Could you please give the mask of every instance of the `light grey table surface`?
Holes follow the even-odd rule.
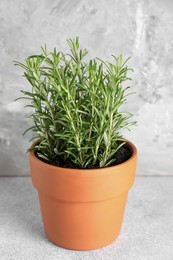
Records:
[[[156,260],[173,260],[173,177],[137,177],[134,185],[129,193],[125,215],[122,230],[118,239],[110,245],[98,250],[86,251],[77,251],[67,250],[56,246],[47,240],[44,234],[42,222],[41,218],[37,193],[32,186],[30,177],[0,177],[0,260],[79,260]]]

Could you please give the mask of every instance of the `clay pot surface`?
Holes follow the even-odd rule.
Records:
[[[38,192],[45,232],[49,240],[61,247],[76,250],[87,250],[99,248],[109,244],[115,240],[120,233],[128,192],[134,182],[136,169],[137,153],[137,148],[129,141],[126,143],[132,152],[132,156],[128,160],[121,164],[109,167],[97,169],[78,169],[62,168],[45,163],[37,158],[33,151],[29,152],[30,166],[33,185],[34,185]]]

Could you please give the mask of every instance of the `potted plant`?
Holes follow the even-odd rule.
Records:
[[[21,98],[27,99],[32,110],[30,117],[32,121],[32,126],[24,132],[31,131],[35,133],[32,139],[36,140],[29,150],[30,167],[33,184],[38,192],[45,232],[49,240],[56,244],[65,248],[80,250],[94,249],[105,246],[116,239],[120,231],[128,192],[134,181],[137,155],[137,151],[134,145],[123,137],[120,133],[123,128],[127,129],[136,122],[130,120],[132,113],[123,112],[121,108],[129,94],[128,88],[121,85],[128,80],[127,73],[130,69],[127,65],[127,61],[123,62],[121,54],[118,58],[112,55],[112,62],[106,62],[100,59],[93,59],[88,62],[84,60],[88,50],[79,48],[79,41],[78,37],[73,40],[67,40],[70,50],[69,55],[55,49],[49,53],[46,47],[42,48],[42,54],[27,57],[25,65],[19,62],[14,63],[24,69],[24,75],[31,85],[30,91],[20,90],[24,94]]]

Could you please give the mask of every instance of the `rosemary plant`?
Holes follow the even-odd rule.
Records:
[[[77,168],[104,167],[115,164],[115,159],[114,155],[126,142],[119,132],[124,128],[127,129],[136,122],[128,120],[133,116],[128,112],[124,112],[120,111],[121,106],[126,102],[126,98],[130,93],[126,90],[130,87],[123,87],[121,83],[131,79],[127,76],[127,72],[132,69],[127,66],[128,58],[124,63],[121,54],[118,58],[112,55],[112,62],[107,62],[97,58],[86,62],[84,59],[87,54],[87,49],[79,49],[79,40],[77,36],[74,40],[67,40],[70,50],[70,54],[65,54],[55,48],[53,52],[48,52],[46,46],[42,50],[42,54],[30,56],[26,59],[26,63],[14,62],[24,70],[24,75],[31,85],[31,91],[20,90],[24,95],[18,99],[27,99],[29,103],[27,106],[33,108],[30,117],[32,121],[32,126],[24,132],[33,131],[35,134],[33,138],[40,141],[33,148],[39,158],[51,164],[57,157],[63,161],[70,160]]]

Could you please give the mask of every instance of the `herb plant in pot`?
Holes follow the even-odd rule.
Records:
[[[120,132],[128,128],[136,122],[131,120],[132,114],[122,111],[122,105],[126,102],[126,98],[129,94],[129,87],[124,87],[124,82],[131,79],[127,77],[127,73],[130,69],[127,65],[127,61],[123,62],[121,54],[118,58],[112,55],[112,62],[106,62],[97,58],[86,62],[87,49],[79,49],[79,38],[66,40],[71,50],[69,54],[65,54],[59,51],[48,52],[46,47],[42,48],[42,54],[27,57],[25,64],[18,62],[14,63],[24,69],[24,75],[31,85],[30,91],[20,90],[24,95],[18,99],[24,98],[29,102],[27,106],[32,107],[30,117],[33,125],[24,132],[33,131],[35,141],[29,150],[30,167],[33,184],[38,192],[45,232],[49,240],[61,247],[78,250],[86,250],[100,248],[114,241],[120,232],[128,191],[134,183],[137,155],[137,151],[134,145],[123,137]]]

